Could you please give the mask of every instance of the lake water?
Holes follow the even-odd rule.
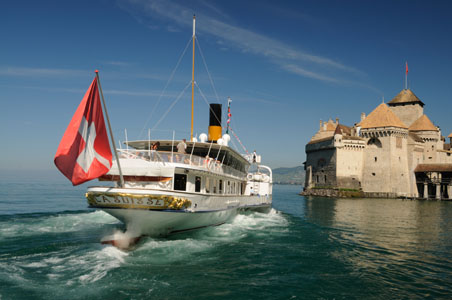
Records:
[[[255,213],[240,215],[229,224],[157,239],[145,238],[134,251],[125,252],[108,245],[100,245],[99,240],[123,227],[116,219],[102,212],[87,209],[84,194],[86,185],[75,188],[65,181],[44,179],[22,180],[3,179],[0,183],[0,299],[269,299],[452,299],[452,202],[434,202],[388,199],[342,199],[308,198],[299,196],[300,186],[274,186],[274,208],[269,214]]]

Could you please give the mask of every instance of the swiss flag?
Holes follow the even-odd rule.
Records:
[[[110,169],[112,165],[112,155],[106,130],[99,94],[97,77],[95,77],[75,113],[65,132],[57,150],[54,160],[56,167],[71,181],[73,185],[78,185],[85,182],[99,177],[107,173]]]

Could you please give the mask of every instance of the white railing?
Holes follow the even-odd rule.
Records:
[[[164,165],[167,163],[175,163],[204,168],[205,170],[219,174],[234,176],[240,178],[244,178],[246,174],[222,163],[212,158],[196,156],[197,155],[186,154],[164,151],[125,149],[117,149],[118,152],[121,158],[134,159],[138,159],[153,162],[158,162]]]

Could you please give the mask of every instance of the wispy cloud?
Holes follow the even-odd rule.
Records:
[[[335,78],[319,74],[305,69],[299,66],[292,64],[286,64],[281,67],[284,69],[295,74],[311,78],[330,82],[337,83],[344,82]]]
[[[4,67],[0,66],[0,75],[7,76],[27,76],[31,77],[40,76],[47,76],[51,77],[56,76],[80,76],[84,75],[89,74],[89,71],[82,70],[68,69],[44,68],[40,68],[18,67]]]
[[[161,94],[161,92],[153,91],[137,91],[117,90],[105,90],[104,92],[105,94],[116,95],[139,96],[137,97],[159,97]],[[175,97],[175,93],[172,93],[168,94],[162,95],[162,97]]]
[[[60,69],[62,68],[35,68],[27,67],[5,66],[0,66],[0,76],[19,77],[79,77],[94,76],[94,70]],[[102,75],[115,78],[137,78],[164,81],[168,79],[168,75],[162,74],[161,72],[157,73],[127,72],[110,71],[106,72],[101,71]],[[124,66],[130,66],[134,65],[131,63],[116,61],[102,63],[105,65]]]
[[[120,61],[107,61],[105,62],[104,63],[104,64],[109,65],[121,67],[125,67],[133,65],[132,63]]]
[[[121,95],[139,97],[156,97],[173,98],[177,96],[178,92],[174,91],[169,91],[162,95],[160,91],[140,91],[120,90],[106,89],[102,92],[107,95]],[[86,89],[71,88],[55,87],[29,86],[20,86],[4,85],[0,85],[0,87],[23,89],[37,90],[49,92],[62,93],[74,93],[82,95],[86,92]]]
[[[310,53],[293,47],[275,39],[232,24],[232,22],[227,23],[214,18],[207,14],[197,14],[202,22],[203,26],[198,26],[197,30],[214,36],[226,42],[231,47],[237,48],[244,52],[264,56],[284,70],[306,77],[328,82],[340,83],[341,80],[322,74],[325,72],[330,73],[329,70],[350,73],[354,75],[365,75],[362,71],[330,58]],[[176,3],[159,0],[125,0],[119,4],[124,9],[138,18],[153,18],[157,16],[183,26],[191,26],[193,11],[187,7]],[[213,14],[222,16],[216,7]]]

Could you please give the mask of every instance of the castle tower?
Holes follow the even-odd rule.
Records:
[[[424,103],[409,89],[404,89],[389,102],[387,103],[391,109],[403,123],[407,126],[409,126],[415,121],[423,115],[423,109]]]
[[[436,153],[438,149],[442,150],[442,146],[441,135],[439,130],[424,113],[420,118],[413,122],[409,128],[409,132],[413,132],[423,140],[424,144],[424,156],[423,163],[429,163],[436,162]]]
[[[363,190],[373,193],[379,196],[386,195],[387,197],[404,196],[409,196],[411,190],[409,178],[407,155],[407,150],[408,128],[392,110],[383,102],[363,120],[359,125],[361,128],[360,136],[366,139],[367,146],[364,154],[363,165]]]

